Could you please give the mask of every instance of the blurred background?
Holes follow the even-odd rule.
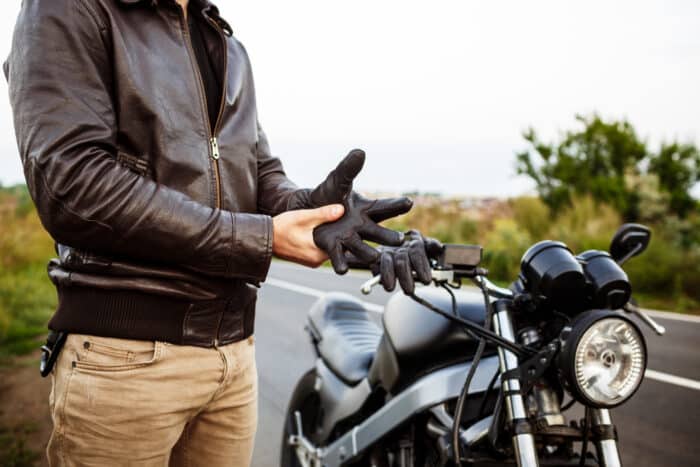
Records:
[[[649,250],[626,267],[642,306],[691,314],[700,313],[700,157],[700,3],[692,0],[638,1],[504,1],[482,2],[452,1],[258,1],[221,2],[219,8],[249,52],[255,75],[260,117],[275,154],[282,158],[289,175],[301,186],[315,186],[345,153],[356,146],[365,149],[369,157],[356,187],[364,192],[410,195],[417,205],[408,215],[388,223],[398,229],[416,228],[445,242],[481,243],[485,248],[485,262],[493,278],[506,283],[515,277],[523,250],[536,241],[547,238],[565,241],[575,252],[591,248],[606,249],[613,232],[623,221],[643,222],[652,228],[654,236]],[[0,376],[0,389],[36,382],[36,346],[55,304],[55,294],[44,270],[53,252],[52,241],[43,230],[25,188],[14,136],[5,80],[0,81]],[[0,465],[33,465],[38,460],[46,430],[36,420],[3,414],[9,405],[0,406]],[[6,58],[11,46],[11,34],[20,4],[17,0],[0,4],[0,57]],[[45,399],[21,402],[42,411]]]

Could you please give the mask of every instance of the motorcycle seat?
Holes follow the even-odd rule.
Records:
[[[348,294],[336,292],[331,292],[322,297],[314,304],[309,313],[309,325],[317,343],[317,348],[321,357],[328,367],[342,380],[347,384],[354,385],[364,379],[367,375],[382,334],[380,327],[372,321],[366,309],[360,300]]]

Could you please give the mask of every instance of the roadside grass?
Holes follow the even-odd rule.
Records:
[[[35,350],[38,346],[37,337],[47,332],[46,325],[55,307],[56,297],[54,287],[48,279],[45,264],[32,264],[15,271],[3,271],[0,276],[0,326],[0,366],[9,364],[13,356],[26,354]]]
[[[39,344],[37,338],[47,332],[47,322],[56,304],[56,293],[47,276],[46,266],[50,257],[55,256],[52,240],[42,227],[25,187],[0,188],[0,366],[11,365],[15,356],[27,354],[36,349]]]
[[[524,196],[498,202],[486,212],[476,213],[461,209],[460,200],[437,199],[431,204],[415,206],[408,214],[385,222],[388,227],[398,230],[419,229],[424,235],[434,237],[446,243],[480,244],[484,247],[483,266],[488,269],[490,279],[501,285],[506,285],[517,278],[520,268],[520,261],[527,248],[538,241],[546,239],[563,241],[577,254],[590,249],[607,251],[614,233],[623,222],[621,216],[609,206],[596,202],[588,196],[574,198],[571,206],[554,216],[539,198]],[[652,229],[652,240],[647,250],[624,265],[633,288],[633,294],[642,307],[692,314],[700,314],[700,242],[697,234],[700,230],[700,217],[699,213],[684,222],[669,218],[655,222],[646,222]]]
[[[6,427],[0,427],[0,465],[8,467],[30,467],[35,466],[40,457],[39,453],[27,447],[27,437],[38,429],[35,422],[25,422],[12,428]]]

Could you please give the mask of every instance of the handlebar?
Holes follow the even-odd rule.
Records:
[[[497,298],[510,299],[514,298],[514,293],[509,289],[498,286],[490,281],[483,275],[478,275],[473,278],[473,280],[486,289],[491,297]],[[433,281],[439,284],[442,283],[455,283],[455,270],[433,269],[431,271],[431,277]],[[380,283],[380,276],[376,275],[361,285],[361,292],[366,295],[370,293],[372,288]]]

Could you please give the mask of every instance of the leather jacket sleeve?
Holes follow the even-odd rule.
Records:
[[[272,251],[272,222],[268,215],[228,212],[203,205],[181,193],[134,172],[117,162],[117,122],[110,91],[113,85],[108,51],[111,46],[106,27],[90,2],[80,0],[26,1],[17,24],[11,55],[5,66],[19,149],[28,186],[44,226],[58,243],[103,253],[174,265],[212,276],[238,278],[254,281],[264,280],[268,270]],[[270,184],[278,171],[269,159],[263,159],[265,184]]]
[[[300,189],[285,175],[281,161],[277,158],[272,156],[267,138],[259,123],[258,124],[258,142],[256,150],[257,154],[258,178],[258,211],[273,216],[288,210],[288,204],[291,196]]]

